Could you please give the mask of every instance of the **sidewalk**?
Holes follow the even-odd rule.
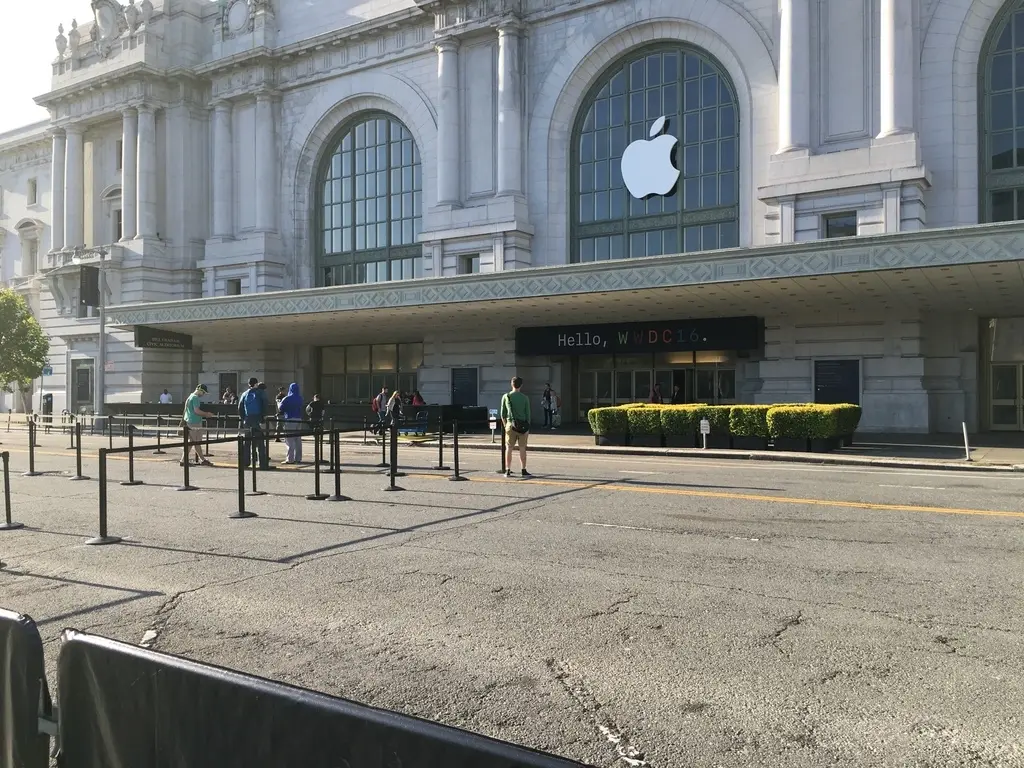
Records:
[[[854,445],[829,453],[798,453],[794,452],[597,446],[592,434],[570,429],[549,431],[538,429],[530,434],[530,450],[543,452],[645,456],[673,456],[691,458],[796,462],[824,465],[859,465],[906,468],[1005,471],[1024,471],[1024,435],[1014,433],[977,435],[971,437],[971,462],[966,461],[963,443],[953,435],[857,434]],[[499,451],[500,435],[487,433],[460,435],[460,449]],[[436,437],[418,438],[400,436],[400,442],[437,447]],[[343,434],[342,442],[362,444],[364,435],[360,432]],[[446,437],[446,451],[450,451],[450,437]],[[373,436],[368,436],[368,444],[374,444]]]

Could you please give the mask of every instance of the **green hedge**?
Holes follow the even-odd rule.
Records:
[[[853,434],[861,417],[861,408],[855,405],[791,404],[712,406],[702,404],[674,405],[657,405],[642,403],[634,403],[621,406],[594,408],[587,413],[592,433],[601,436],[629,434],[640,435],[687,435],[697,432],[702,419],[708,419],[713,434],[729,434],[746,437],[831,438]]]

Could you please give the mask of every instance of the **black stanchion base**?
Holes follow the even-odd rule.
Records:
[[[69,478],[69,480],[74,481],[82,481],[92,479],[88,476],[81,475],[77,475]]]
[[[349,501],[352,499],[343,495],[332,495],[328,497],[327,496],[326,500],[332,502],[336,502]]]
[[[33,477],[42,475],[42,473],[40,472],[26,472],[21,474],[24,477]]]
[[[388,492],[403,491],[406,489],[397,486],[393,486],[389,485],[382,489],[383,491]]]
[[[379,468],[387,468],[391,465],[387,462],[381,462],[376,465],[375,466]]]
[[[0,531],[11,530],[15,530],[23,528],[25,524],[18,522],[12,522],[8,523],[4,522],[5,523],[0,523]]]
[[[227,516],[230,519],[245,519],[258,517],[259,516],[255,513],[247,511],[237,512]]]
[[[166,454],[166,452],[162,450],[157,450],[153,451],[154,456],[155,455],[162,455]]]
[[[266,496],[268,492],[264,491],[246,491],[245,494],[247,496]]]
[[[328,498],[328,494],[310,494],[305,496],[306,500],[317,501],[322,501]]]
[[[121,481],[119,484],[123,486],[136,486],[144,484],[144,482],[139,480],[132,481]]]
[[[437,465],[432,468],[432,469],[440,471],[450,471],[452,467],[441,465]]]
[[[121,537],[111,536],[98,536],[85,541],[85,545],[105,545],[118,543],[122,541]]]
[[[450,481],[465,481],[469,478],[467,478],[461,475],[453,475],[446,478]]]
[[[193,491],[198,490],[198,488],[190,485],[186,486],[178,486],[173,490],[182,492],[186,491]]]

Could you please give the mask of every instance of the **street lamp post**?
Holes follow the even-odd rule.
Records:
[[[105,247],[85,248],[79,246],[74,249],[72,262],[81,265],[83,256],[87,254],[95,254],[99,256],[97,277],[98,281],[98,308],[99,318],[97,353],[93,398],[94,402],[94,417],[97,427],[103,429],[106,353],[105,306],[106,281],[104,265],[104,259],[109,252]]]

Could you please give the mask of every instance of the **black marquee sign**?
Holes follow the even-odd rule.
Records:
[[[192,350],[192,336],[158,329],[146,326],[134,326],[135,338],[134,345],[139,348],[148,349],[183,350]]]
[[[527,356],[559,355],[628,354],[687,351],[759,351],[763,348],[764,322],[761,317],[745,317],[550,327],[529,327],[516,329],[516,354]]]

